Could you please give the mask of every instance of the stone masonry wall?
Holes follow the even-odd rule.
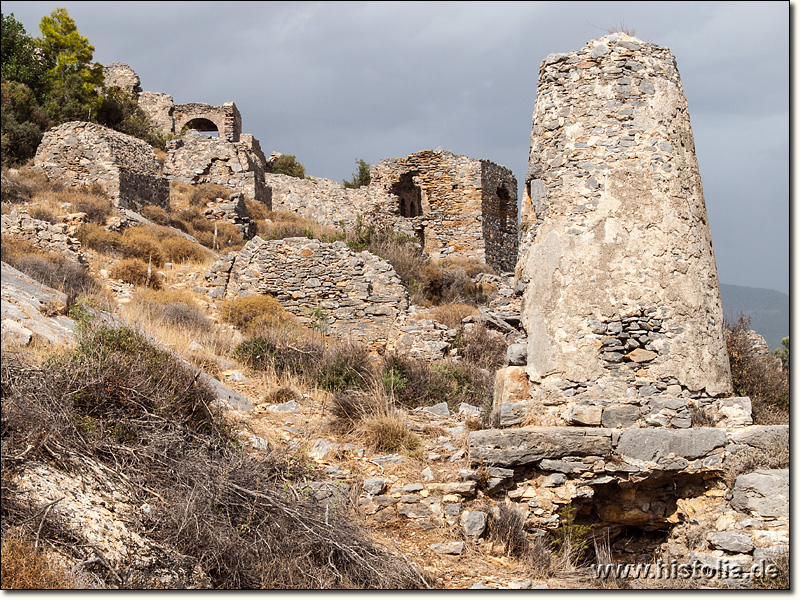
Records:
[[[158,205],[169,211],[169,185],[162,172],[160,164],[156,161],[154,149],[144,141],[92,123],[72,121],[46,131],[37,151],[34,160],[35,165],[44,170],[48,177],[70,185],[90,186],[98,183],[121,208],[137,209],[149,204]]]
[[[175,130],[175,123],[173,115],[173,108],[174,104],[172,96],[161,92],[143,91],[138,96],[138,101],[140,108],[146,112],[154,126],[164,133],[169,134],[174,134]]]
[[[107,87],[118,87],[130,93],[137,93],[142,91],[140,85],[140,79],[130,66],[124,63],[117,62],[113,62],[103,66],[104,84]]]
[[[14,210],[9,214],[5,214],[0,217],[0,230],[5,235],[9,235],[27,240],[37,247],[45,251],[63,255],[77,262],[86,264],[86,260],[82,252],[80,241],[68,234],[68,224],[52,224],[48,222],[32,218],[27,213]]]
[[[473,159],[440,149],[420,151],[402,159],[384,159],[372,170],[372,185],[382,188],[398,198],[388,214],[412,221],[428,253],[435,258],[466,256],[477,256],[499,270],[507,269],[515,264],[517,255],[516,228],[516,180],[509,170],[486,160]],[[500,240],[508,241],[508,246],[501,245]]]
[[[371,168],[372,184],[356,189],[346,189],[339,183],[324,179],[300,179],[278,174],[266,174],[267,185],[272,188],[274,209],[291,211],[326,225],[352,227],[360,215],[366,222],[389,226],[397,231],[418,236],[431,258],[462,257],[480,258],[500,271],[512,271],[517,260],[517,184],[513,174],[506,168],[486,160],[477,160],[438,149],[418,152],[404,159],[385,159]]]
[[[525,231],[517,272],[526,286],[523,303],[523,322],[528,333],[527,371],[531,396],[545,404],[541,418],[555,417],[586,398],[633,398],[664,393],[671,385],[682,397],[719,396],[731,389],[716,268],[687,107],[675,61],[667,49],[618,33],[591,42],[577,52],[550,55],[541,64],[521,225]]]
[[[323,316],[325,329],[336,336],[363,343],[376,350],[385,346],[392,324],[408,307],[407,293],[391,265],[369,252],[353,253],[342,241],[329,244],[304,238],[290,238],[268,241],[256,237],[249,241],[240,252],[215,263],[206,277],[212,298],[222,299],[255,294],[271,294],[303,323],[313,324],[315,317]]]
[[[268,208],[272,209],[272,194],[264,179],[266,160],[257,140],[248,134],[241,135],[239,142],[230,142],[222,138],[208,137],[193,131],[190,131],[178,139],[167,142],[167,158],[164,165],[164,172],[168,178],[187,184],[213,183],[221,185],[233,191],[241,192],[251,199],[265,204]]]
[[[214,106],[204,103],[191,103],[174,105],[173,109],[174,125],[173,133],[180,134],[185,126],[195,120],[204,120],[209,121],[215,125],[220,137],[230,142],[239,142],[242,130],[242,119],[237,107],[233,102],[226,103],[221,106]]]

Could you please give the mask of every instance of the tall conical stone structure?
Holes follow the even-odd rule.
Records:
[[[675,60],[668,49],[622,34],[613,34],[590,42],[579,51],[548,56],[541,64],[522,212],[522,237],[516,275],[526,284],[523,301],[523,322],[528,333],[525,395],[531,398],[536,410],[528,410],[529,423],[548,425],[564,423],[598,425],[602,406],[634,404],[644,397],[709,399],[731,391],[731,377],[725,342],[717,272],[687,106]],[[596,406],[595,419],[580,407]],[[625,426],[611,419],[605,426]]]

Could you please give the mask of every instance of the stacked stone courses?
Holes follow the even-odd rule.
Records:
[[[550,55],[541,64],[522,210],[523,235],[517,274],[526,285],[522,316],[529,336],[527,369],[531,396],[549,406],[541,414],[558,415],[578,397],[642,397],[641,388],[664,395],[667,389],[692,398],[720,396],[731,390],[717,275],[688,112],[675,61],[669,50],[620,33],[593,41],[577,52]]]
[[[211,298],[227,298],[257,294],[268,294],[277,298],[286,310],[295,315],[302,322],[326,330],[339,337],[362,343],[373,349],[385,347],[393,323],[408,307],[407,293],[391,264],[368,252],[353,253],[343,242],[325,243],[304,238],[290,238],[268,241],[255,237],[237,254],[215,263],[207,277]]]
[[[34,164],[45,172],[49,178],[60,181],[68,185],[90,187],[97,184],[104,189],[119,207],[136,210],[145,205],[157,205],[169,211],[169,185],[156,158],[154,149],[142,140],[93,123],[72,121],[48,130],[44,135],[34,158]]]
[[[399,199],[391,208],[391,215],[413,222],[413,228],[422,241],[425,249],[433,258],[478,257],[500,271],[512,271],[517,259],[517,182],[511,171],[490,161],[457,155],[439,148],[415,153],[401,159],[385,159],[371,169],[372,185],[382,188]]]

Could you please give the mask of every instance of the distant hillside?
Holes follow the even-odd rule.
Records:
[[[751,328],[763,336],[771,349],[779,348],[781,339],[789,335],[790,329],[790,297],[786,294],[775,290],[740,286],[724,284],[720,284],[722,304],[725,316],[728,321],[735,321],[740,313],[751,316]]]

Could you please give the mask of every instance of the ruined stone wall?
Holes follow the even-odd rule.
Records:
[[[266,184],[272,191],[273,210],[291,212],[330,227],[339,227],[343,224],[348,230],[354,226],[359,215],[366,217],[373,212],[378,203],[391,201],[382,189],[370,185],[355,189],[345,189],[342,184],[328,179],[311,177],[302,179],[282,174],[266,173],[265,178]]]
[[[439,149],[422,151],[401,159],[385,159],[372,168],[372,185],[383,189],[397,198],[394,206],[384,205],[382,212],[410,222],[422,241],[427,252],[434,258],[457,257],[479,257],[497,269],[504,270],[514,265],[517,257],[516,231],[517,203],[516,180],[510,171],[489,161],[473,159]],[[490,216],[484,220],[485,212]]]
[[[86,260],[82,252],[80,241],[68,234],[68,225],[64,223],[55,224],[32,218],[27,213],[15,210],[10,213],[2,215],[0,219],[0,230],[4,234],[24,239],[46,252],[50,252],[63,255],[77,262],[85,264]]]
[[[140,85],[140,79],[130,66],[124,63],[117,62],[113,62],[103,66],[104,83],[105,87],[118,87],[130,93],[138,93],[142,91]]]
[[[172,96],[161,92],[143,91],[138,96],[138,103],[140,107],[148,116],[155,127],[159,129],[162,133],[171,134],[175,133],[175,124],[173,114],[173,108],[174,104]]]
[[[246,197],[265,204],[268,208],[272,209],[272,196],[270,188],[266,186],[264,177],[265,159],[257,140],[250,135],[242,135],[240,141],[234,143],[221,138],[203,136],[196,132],[190,131],[180,138],[167,143],[167,158],[164,165],[164,173],[170,179],[189,184],[215,183],[234,191],[241,191]]]
[[[324,316],[327,330],[338,337],[363,343],[373,348],[384,348],[392,325],[398,316],[409,308],[406,290],[391,265],[369,252],[353,253],[342,241],[329,244],[304,238],[292,238],[268,241],[255,237],[240,252],[214,264],[206,277],[210,288],[209,295],[218,299],[257,294],[269,294],[275,296],[287,310],[309,325],[314,324],[315,314]]]
[[[226,103],[221,106],[214,106],[204,103],[191,103],[174,105],[172,114],[174,118],[174,133],[179,134],[187,124],[191,127],[192,121],[201,120],[209,121],[215,125],[220,137],[230,142],[239,142],[242,130],[242,119],[238,109],[233,102]]]
[[[618,33],[590,42],[580,51],[550,55],[541,64],[523,206],[521,256],[516,270],[525,287],[522,318],[528,334],[526,371],[532,396],[545,406],[535,411],[545,423],[585,400],[639,398],[655,394],[696,398],[721,395],[731,390],[718,281],[687,105],[673,55],[666,49]]]
[[[34,163],[51,178],[69,185],[100,185],[120,208],[138,209],[147,204],[158,205],[169,211],[169,185],[162,172],[160,163],[156,161],[154,149],[144,141],[96,124],[83,122],[69,122],[46,131],[36,153]]]

